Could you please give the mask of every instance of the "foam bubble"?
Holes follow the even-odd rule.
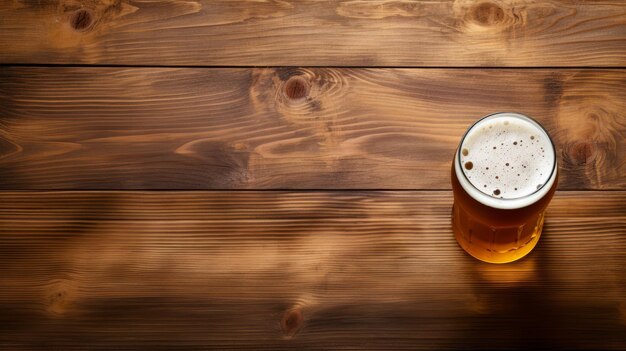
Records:
[[[537,192],[545,184],[549,183],[556,160],[553,146],[546,132],[534,121],[522,115],[510,113],[502,113],[485,118],[476,123],[466,134],[459,149],[463,151],[460,156],[460,163],[465,166],[469,163],[472,167],[461,167],[462,172],[474,188],[486,195],[500,199],[518,199]]]

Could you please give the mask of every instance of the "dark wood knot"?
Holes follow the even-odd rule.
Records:
[[[587,116],[590,120],[595,121],[596,121],[600,120],[600,116],[599,118],[598,114],[594,113],[589,113]]]
[[[281,320],[281,327],[284,334],[288,336],[292,336],[296,334],[302,327],[304,323],[304,317],[299,309],[292,309],[285,312]]]
[[[291,99],[301,99],[307,96],[309,92],[309,84],[303,77],[299,76],[293,76],[288,79],[285,85],[284,91],[286,96]]]
[[[73,29],[77,31],[85,31],[91,27],[93,23],[93,17],[90,11],[82,9],[75,12],[71,17],[70,23]]]
[[[71,282],[64,281],[60,281],[52,284],[47,292],[46,310],[53,315],[60,315],[64,314],[67,310],[71,302],[72,298],[72,289]]]
[[[593,144],[586,142],[579,142],[571,145],[568,149],[568,154],[569,158],[573,164],[578,165],[584,165],[590,162],[594,154],[595,148]]]
[[[50,304],[55,304],[62,303],[64,300],[67,292],[60,290],[50,294],[49,297]]]
[[[488,2],[484,2],[479,4],[471,9],[471,18],[477,23],[484,26],[491,26],[499,24],[503,22],[505,18],[505,14],[503,9],[499,6],[495,4]]]

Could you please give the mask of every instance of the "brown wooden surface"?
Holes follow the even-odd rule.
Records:
[[[0,350],[304,350],[559,349],[626,349],[626,2],[619,0],[393,0],[260,0],[0,0]],[[458,246],[451,232],[450,160],[464,130],[478,118],[497,111],[520,111],[541,121],[557,145],[560,187],[549,207],[544,232],[536,248],[525,259],[503,266],[475,261]]]
[[[127,192],[0,192],[0,344],[6,349],[201,349],[325,349],[542,348],[626,348],[626,220],[624,191],[558,192],[549,208],[545,230],[537,248],[525,259],[511,264],[494,265],[478,262],[464,253],[455,242],[450,227],[451,192],[447,191],[353,192]]]
[[[626,66],[626,3],[622,0],[583,1],[573,0],[444,0],[422,1],[398,0],[350,1],[272,0],[267,1],[245,0],[180,0],[143,1],[137,0],[44,0],[7,0],[0,2],[0,63],[66,63],[146,65],[224,65],[277,66],[281,65],[338,66]]]
[[[0,117],[0,189],[267,189],[286,188],[309,189],[450,189],[449,171],[452,155],[463,132],[477,118],[495,111],[520,111],[536,118],[549,130],[557,146],[560,169],[560,189],[625,189],[626,162],[626,70],[444,69],[363,69],[299,68],[237,69],[91,68],[61,68],[5,67],[0,69],[0,103],[3,107]]]

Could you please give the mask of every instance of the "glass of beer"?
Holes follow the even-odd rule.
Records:
[[[522,114],[505,112],[489,115],[477,121],[467,130],[460,143],[454,158],[451,175],[454,200],[452,215],[452,223],[456,240],[465,251],[477,259],[492,263],[506,263],[520,259],[530,252],[536,245],[542,231],[545,211],[554,194],[557,184],[557,162],[555,148],[546,130],[536,121]]]

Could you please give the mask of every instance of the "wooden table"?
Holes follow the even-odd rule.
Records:
[[[345,1],[231,0],[8,0],[0,4],[0,350],[220,349],[277,350],[351,349],[626,348],[626,3],[621,0],[588,1],[566,0]],[[450,227],[451,196],[449,173],[453,152],[464,130],[477,118],[496,111],[520,111],[538,119],[554,137],[560,170],[559,188],[548,212],[545,230],[537,248],[523,260],[507,265],[490,265],[470,258],[455,242]]]

